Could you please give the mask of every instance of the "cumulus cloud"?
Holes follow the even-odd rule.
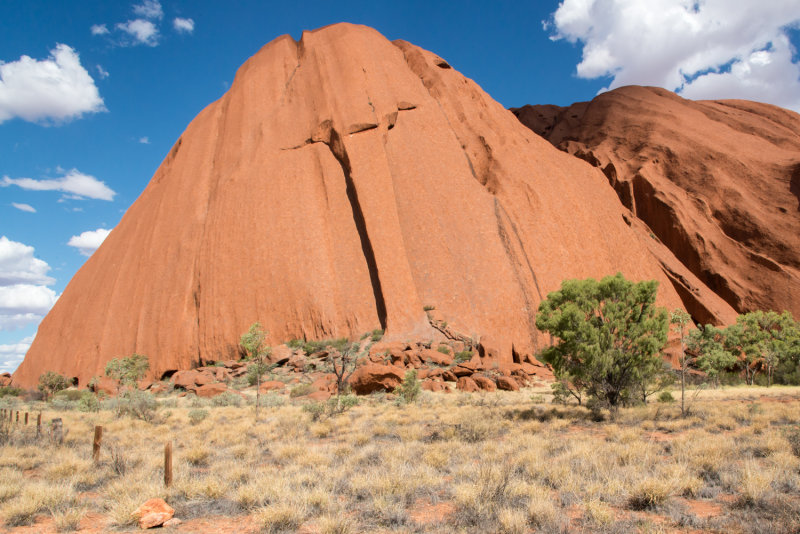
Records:
[[[5,175],[0,183],[2,187],[14,185],[27,190],[42,191],[58,191],[70,195],[70,198],[79,199],[90,198],[111,201],[116,193],[103,182],[93,176],[82,173],[73,168],[60,178],[38,180],[30,178],[20,178],[12,179]]]
[[[577,66],[577,76],[584,78],[611,77],[611,81],[606,90],[630,84],[655,85],[674,90],[688,98],[742,98],[766,102],[800,111],[800,66],[785,29],[800,23],[800,11],[795,0],[740,0],[733,9],[727,0],[564,0],[545,27],[554,29],[553,40],[563,39],[582,45],[582,60]]]
[[[86,231],[77,236],[72,236],[67,244],[78,249],[81,254],[85,256],[90,256],[102,243],[109,234],[110,230],[101,228],[93,231]]]
[[[52,285],[56,281],[47,274],[51,267],[44,261],[34,257],[34,247],[10,240],[5,236],[0,236],[0,286],[7,286],[17,284]]]
[[[36,209],[29,205],[30,204],[18,203],[13,203],[12,201],[12,206],[19,210],[26,212],[32,213],[36,213]]]
[[[50,269],[48,264],[42,260],[34,257],[34,248],[24,244],[10,240],[3,235],[0,239],[0,330],[14,330],[40,321],[55,303],[58,297],[54,291],[46,286],[54,284],[55,280],[46,274]]]
[[[136,15],[149,19],[153,19],[160,20],[163,16],[162,6],[158,0],[145,0],[140,4],[134,5],[133,10]]]
[[[129,39],[122,44],[135,45],[142,44],[153,47],[158,45],[159,32],[155,24],[149,20],[141,19],[136,19],[121,23],[117,23],[115,27],[128,35]]]
[[[109,74],[100,64],[96,65],[96,68],[101,79],[106,79],[109,75]]]
[[[8,344],[0,344],[0,372],[14,372],[24,358],[25,355],[33,341],[34,336],[27,336],[16,343]]]
[[[176,17],[173,21],[173,26],[175,30],[179,33],[192,33],[194,30],[194,23],[193,19],[189,18],[184,18]]]
[[[106,25],[104,24],[96,24],[91,26],[90,30],[92,35],[104,35],[109,33],[109,31]]]
[[[92,78],[80,62],[78,54],[70,47],[64,44],[58,44],[47,59],[37,60],[24,55],[17,61],[5,63],[0,60],[0,123],[13,118],[18,117],[30,122],[67,121],[81,116],[85,113],[106,111],[103,100]]]

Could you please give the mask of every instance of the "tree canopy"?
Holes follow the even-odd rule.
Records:
[[[615,411],[620,403],[633,397],[633,390],[644,382],[653,380],[664,368],[660,352],[667,340],[668,320],[667,310],[654,306],[658,281],[631,282],[619,274],[598,280],[592,279],[564,281],[560,290],[550,293],[540,305],[536,323],[536,327],[557,337],[554,344],[539,356],[552,366],[561,386],[572,390],[581,389],[591,398]]]

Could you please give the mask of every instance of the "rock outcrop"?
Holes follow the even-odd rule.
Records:
[[[512,110],[524,124],[550,141],[555,146],[601,169],[632,216],[627,220],[640,235],[651,235],[648,245],[696,321],[728,324],[735,314],[758,309],[788,310],[800,317],[800,115],[771,105],[736,100],[714,101],[689,101],[661,88],[629,86],[604,93],[589,101],[562,108],[555,106],[528,106]]]
[[[309,339],[352,336],[383,327],[387,340],[492,338],[491,350],[482,356],[502,362],[536,362],[532,355],[548,341],[534,328],[537,304],[565,278],[599,277],[620,272],[632,279],[659,279],[659,303],[672,309],[682,303],[644,237],[625,222],[626,213],[602,172],[554,148],[441,58],[404,41],[391,42],[369,27],[340,24],[305,33],[299,42],[286,35],[272,41],[241,67],[228,93],[196,116],[162,163],[145,190],[101,246],[74,277],[42,324],[25,360],[14,375],[15,382],[31,386],[45,369],[77,377],[81,385],[102,371],[107,360],[136,352],[150,357],[150,379],[211,362],[237,358],[239,336],[256,320],[268,331],[270,345],[298,337]],[[436,320],[425,314],[428,306],[436,307]]]

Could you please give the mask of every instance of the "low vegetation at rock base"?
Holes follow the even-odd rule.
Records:
[[[136,529],[135,509],[150,498],[163,498],[183,523],[171,531],[196,532],[221,526],[243,532],[654,532],[796,532],[800,525],[800,388],[779,386],[724,388],[700,391],[689,415],[682,417],[679,404],[659,402],[619,409],[614,420],[599,420],[583,405],[553,405],[549,386],[510,392],[440,394],[422,391],[411,402],[397,402],[399,395],[381,393],[360,397],[342,396],[343,408],[332,398],[322,403],[266,393],[260,419],[253,420],[254,395],[245,395],[240,405],[217,405],[214,400],[173,394],[151,395],[157,406],[150,421],[116,410],[109,400],[100,402],[99,411],[81,412],[77,401],[67,401],[55,412],[53,403],[25,403],[9,396],[0,400],[3,408],[43,414],[43,431],[37,437],[35,425],[4,421],[0,433],[0,520],[8,530],[35,524],[36,533],[96,528],[105,531]],[[174,447],[173,484],[165,488],[163,478],[164,442],[170,440]],[[91,460],[94,425],[103,425],[103,441],[98,465]],[[61,417],[66,436],[60,445],[49,437],[50,420]]]

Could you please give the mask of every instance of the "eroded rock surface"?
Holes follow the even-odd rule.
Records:
[[[630,86],[603,93],[592,100],[563,108],[555,106],[528,106],[512,110],[524,124],[559,148],[602,170],[623,204],[633,213],[628,221],[655,255],[694,319],[706,323],[731,323],[735,314],[758,309],[789,310],[800,316],[800,115],[774,106],[741,100],[689,101],[660,88]]]

